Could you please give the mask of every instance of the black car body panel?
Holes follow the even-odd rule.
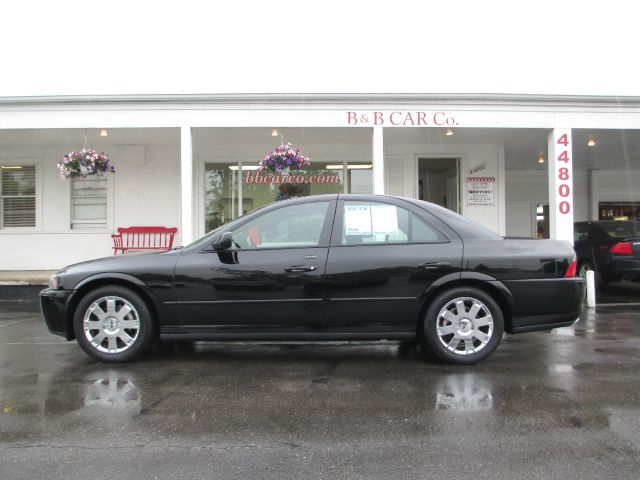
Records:
[[[546,324],[559,325],[571,323],[579,316],[582,309],[583,281],[577,277],[563,278],[575,253],[569,244],[563,241],[532,239],[512,239],[506,238],[501,240],[469,240],[465,242],[464,268],[468,271],[484,273],[490,280],[503,284],[512,297],[512,305],[511,332],[528,331],[539,328],[544,329]]]
[[[176,249],[171,251],[108,257],[71,265],[55,273],[59,280],[58,289],[47,288],[41,292],[41,310],[51,332],[65,337],[69,340],[75,339],[71,323],[75,307],[83,295],[99,286],[107,284],[117,284],[130,287],[142,294],[152,305],[162,329],[181,330],[173,299],[173,274],[176,263],[181,253],[181,249]]]
[[[589,263],[594,269],[600,284],[624,279],[635,280],[640,280],[640,222],[634,221],[624,221],[604,220],[602,221],[576,222],[574,226],[574,248],[576,252],[579,264]],[[631,251],[626,254],[611,252],[611,247],[620,243],[630,243]]]
[[[323,279],[328,247],[276,249],[270,251],[252,251],[224,252],[207,251],[192,255],[183,255],[176,267],[174,295],[182,326],[187,333],[227,334],[232,333],[322,333]],[[303,264],[316,266],[312,272],[286,272],[285,268]]]
[[[532,239],[506,239],[447,210],[425,202],[395,197],[343,194],[308,197],[278,202],[241,217],[184,248],[161,253],[112,257],[70,266],[56,273],[59,285],[41,292],[42,312],[50,331],[73,339],[72,318],[79,299],[93,288],[109,283],[128,286],[142,296],[153,308],[161,337],[171,339],[359,339],[364,338],[391,339],[416,337],[426,307],[439,292],[461,285],[470,285],[488,291],[503,308],[507,332],[548,329],[573,323],[581,313],[583,285],[582,278],[563,278],[575,254],[567,242]],[[260,248],[239,244],[230,249],[217,247],[223,232],[239,232],[248,225],[283,207],[320,203],[327,204],[325,222],[318,226],[318,244],[284,248],[262,244]],[[413,236],[396,243],[392,240],[381,243],[345,243],[343,220],[345,202],[373,202],[377,205],[401,207],[412,227],[401,227]],[[412,240],[425,224],[433,231],[427,240]]]
[[[73,294],[73,290],[64,290],[48,288],[40,292],[40,301],[41,311],[51,333],[58,335],[63,336],[69,340],[73,340],[73,335],[69,326],[67,316],[70,312],[68,308],[68,299]]]

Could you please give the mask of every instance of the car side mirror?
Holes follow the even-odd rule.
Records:
[[[213,245],[216,250],[226,250],[232,247],[232,232],[224,232],[214,243]]]

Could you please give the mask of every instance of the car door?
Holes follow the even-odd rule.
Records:
[[[306,199],[276,207],[235,227],[232,231],[232,247],[221,251],[210,247],[181,257],[176,268],[175,277],[176,302],[183,327],[190,333],[207,333],[215,337],[249,335],[265,338],[275,334],[279,337],[321,333],[323,329],[322,316],[324,290],[323,283],[331,228],[335,211],[335,201],[325,199],[321,201]]]
[[[328,298],[325,310],[325,321],[328,334],[336,336],[353,336],[357,334],[374,337],[381,334],[388,338],[415,335],[416,323],[426,290],[435,281],[445,276],[460,277],[462,257],[462,241],[443,224],[423,210],[407,202],[397,199],[371,201],[365,198],[361,200],[339,200],[326,272],[326,285]]]

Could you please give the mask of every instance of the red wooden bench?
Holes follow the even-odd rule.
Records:
[[[168,250],[172,248],[175,234],[177,231],[177,227],[151,226],[133,226],[129,227],[118,227],[118,234],[112,234],[114,254],[115,256],[120,249],[123,255],[126,250]]]

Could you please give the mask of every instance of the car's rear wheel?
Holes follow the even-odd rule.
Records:
[[[143,299],[137,294],[129,289],[119,286],[104,286],[90,292],[81,299],[75,312],[74,319],[74,331],[80,347],[91,357],[104,362],[126,362],[139,357],[150,345],[153,335],[153,323],[149,309]]]
[[[489,295],[480,289],[469,287],[460,287],[443,292],[434,299],[427,310],[423,324],[424,338],[427,346],[437,358],[446,362],[460,364],[471,364],[479,362],[489,356],[499,345],[504,329],[504,323],[502,311],[496,301]]]

